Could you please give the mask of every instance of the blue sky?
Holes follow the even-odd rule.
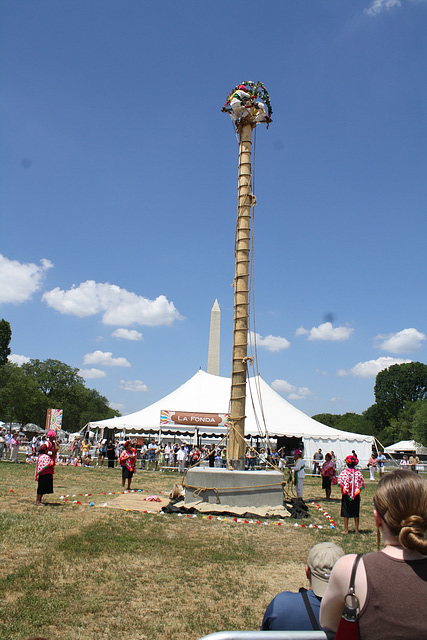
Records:
[[[230,376],[238,148],[230,117],[220,111],[232,87],[245,80],[263,81],[268,89],[274,112],[271,126],[258,125],[255,149],[255,313],[260,375],[285,397],[305,413],[362,411],[374,402],[375,373],[393,362],[426,361],[426,152],[427,2],[423,0],[274,0],[268,3],[235,0],[231,2],[115,0],[1,0],[1,156],[0,315],[12,323],[12,360],[56,358],[82,370],[88,386],[98,389],[123,413],[139,410],[166,395],[207,364],[210,310],[217,297],[221,310],[221,375]]]

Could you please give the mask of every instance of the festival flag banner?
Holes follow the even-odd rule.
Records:
[[[62,428],[63,410],[59,409],[48,409],[46,419],[46,427],[45,425],[46,430],[53,429],[51,430],[57,431]]]

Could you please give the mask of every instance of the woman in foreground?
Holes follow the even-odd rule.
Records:
[[[374,500],[374,515],[377,532],[378,549],[382,533],[384,549],[363,556],[358,566],[355,581],[355,593],[359,601],[359,639],[395,640],[422,638],[427,637],[425,617],[427,598],[427,482],[419,476],[399,470],[384,475],[378,484]],[[320,622],[322,627],[336,631],[339,624],[348,588],[355,555],[351,554],[339,559],[332,571],[328,586],[321,603]]]

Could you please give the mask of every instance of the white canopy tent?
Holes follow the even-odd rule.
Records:
[[[418,455],[423,455],[427,454],[427,447],[424,446],[412,440],[413,441],[400,441],[392,445],[385,447],[384,452],[389,454],[402,453],[406,454],[411,453],[415,451]]]
[[[259,375],[258,377],[249,379],[247,390],[245,437],[255,437],[266,438],[266,432],[270,438],[296,437],[302,440],[304,447],[304,456],[306,460],[312,460],[314,454],[320,447],[324,453],[333,450],[338,460],[342,460],[355,449],[362,466],[366,465],[370,457],[374,440],[373,436],[361,435],[331,428],[314,420],[293,406],[271,388]],[[231,379],[209,374],[200,369],[194,376],[170,394],[142,410],[128,415],[97,422],[90,422],[88,426],[92,430],[105,428],[147,435],[152,434],[193,436],[196,428],[200,437],[218,437],[225,434],[225,427],[209,424],[163,426],[160,417],[162,411],[211,414],[228,414]]]

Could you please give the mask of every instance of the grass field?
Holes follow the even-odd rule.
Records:
[[[212,632],[230,629],[258,629],[267,603],[281,590],[296,590],[301,586],[308,586],[304,571],[307,554],[313,544],[327,540],[340,544],[346,552],[376,550],[376,540],[372,510],[372,498],[375,486],[367,479],[361,507],[361,535],[342,535],[339,487],[333,487],[331,502],[325,503],[320,478],[305,478],[304,499],[313,499],[329,513],[338,528],[332,529],[323,512],[311,505],[305,527],[294,527],[296,521],[289,518],[280,522],[264,521],[260,524],[202,518],[191,518],[103,508],[107,495],[121,491],[120,469],[57,467],[54,479],[54,494],[46,497],[47,507],[35,507],[34,466],[0,462],[0,639],[23,640],[33,634],[53,640],[94,640],[197,639]],[[180,477],[177,473],[138,471],[131,487],[142,492],[168,494]],[[59,497],[69,493],[68,502]]]

